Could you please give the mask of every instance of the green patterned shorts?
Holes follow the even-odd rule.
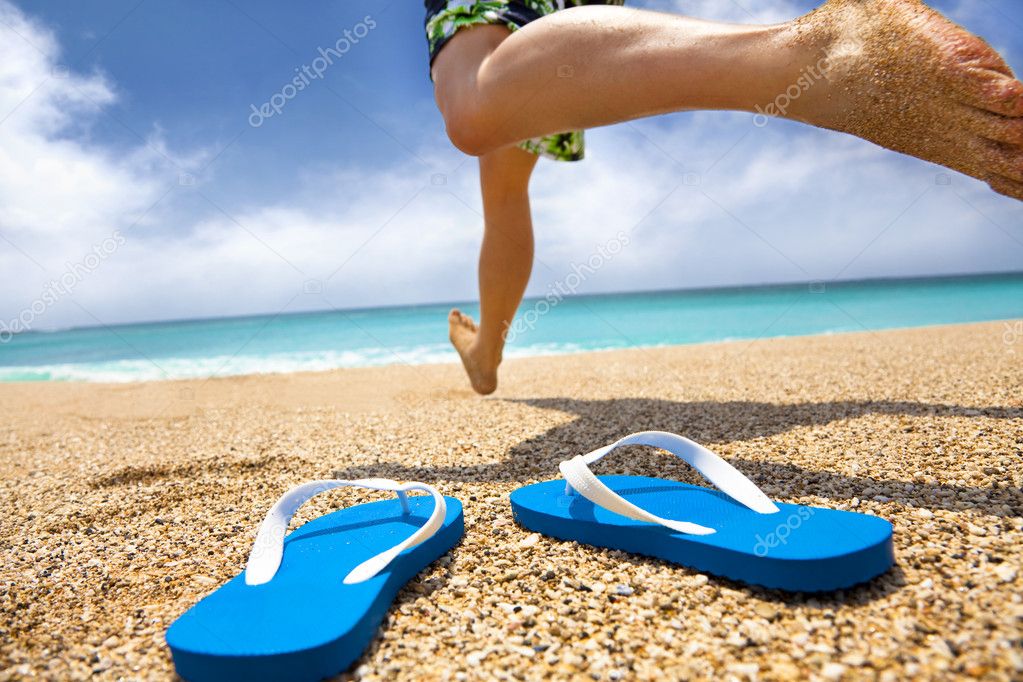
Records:
[[[605,0],[599,1],[571,0],[425,0],[427,11],[425,25],[431,63],[440,50],[460,29],[476,25],[503,25],[514,31],[543,16],[570,7],[585,5],[623,5],[625,0]],[[571,131],[520,142],[519,146],[526,151],[559,161],[580,161],[584,155],[584,131]]]

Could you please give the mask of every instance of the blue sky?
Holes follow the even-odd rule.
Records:
[[[0,295],[0,320],[10,320],[32,308],[32,328],[378,305],[474,299],[481,221],[475,162],[454,150],[445,138],[427,74],[421,3],[412,0],[281,3],[265,0],[30,2],[0,1],[0,265],[6,276]],[[650,119],[588,132],[588,159],[580,164],[541,163],[533,182],[538,257],[529,294],[540,295],[621,231],[631,235],[630,245],[581,286],[578,293],[1023,269],[1023,204],[994,195],[979,182],[844,136],[778,120],[757,128],[748,114],[703,112]],[[1023,6],[1015,0],[945,0],[932,4],[990,40],[1017,70],[1023,70]],[[650,0],[630,4],[738,22],[776,21],[796,16],[813,4],[794,0]],[[348,31],[351,48],[256,128],[249,116]]]

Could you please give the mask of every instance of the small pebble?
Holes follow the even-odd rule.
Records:
[[[996,566],[994,570],[995,574],[1001,582],[1006,583],[1014,581],[1018,572],[1018,568],[1007,563],[1003,563]]]
[[[520,542],[519,545],[522,548],[526,548],[531,547],[537,544],[540,539],[540,535],[536,533],[532,533]]]
[[[824,665],[820,673],[825,680],[836,681],[841,680],[847,669],[845,665],[833,662],[829,662]]]

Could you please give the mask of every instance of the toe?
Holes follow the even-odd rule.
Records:
[[[1022,92],[1014,97],[1010,105],[1006,109],[1006,116],[1019,117],[1023,117],[1023,92]],[[1020,85],[1019,90],[1023,91],[1023,85]],[[1020,82],[1016,81],[1018,86]]]
[[[473,331],[476,331],[476,326],[472,318],[462,313],[459,309],[455,308],[449,314],[449,323],[459,325],[467,328]]]
[[[991,170],[1000,175],[1017,182],[1023,182],[1023,149],[1020,145],[989,141],[985,144],[990,152],[986,155],[989,160],[988,166]]]
[[[988,180],[988,184],[992,189],[1000,194],[1014,198],[1023,202],[1023,182],[1019,182],[1010,178],[1002,176],[997,176]]]
[[[965,96],[967,103],[979,109],[1007,117],[1023,117],[1023,83],[1014,78],[1005,76],[988,70],[984,70],[971,75],[966,82],[961,84],[961,89]]]
[[[978,115],[974,129],[977,133],[992,141],[1016,147],[1023,147],[1023,118],[1011,118],[989,114]]]
[[[1023,145],[1023,117],[1010,117],[970,105],[963,105],[949,111],[949,120],[954,121],[953,125],[964,128],[983,138],[994,141],[1014,145]]]
[[[1002,56],[988,41],[937,15],[937,23],[933,24],[927,32],[931,37],[935,38],[950,65],[955,65],[962,69],[982,69],[1003,75],[1012,76],[1013,72]]]
[[[993,87],[990,110],[1008,117],[1023,117],[1023,82],[1013,78],[998,78],[997,84]]]

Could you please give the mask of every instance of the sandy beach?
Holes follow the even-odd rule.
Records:
[[[372,646],[344,679],[878,679],[1023,678],[1023,341],[998,323],[599,353],[508,361],[497,394],[484,400],[471,393],[456,365],[387,367],[316,373],[141,384],[0,384],[0,484],[4,496],[0,678],[172,679],[175,674],[162,635],[177,615],[242,569],[256,526],[272,502],[291,485],[312,478],[377,476],[428,481],[465,503],[467,533],[462,543],[403,590]],[[752,588],[654,560],[547,539],[522,530],[512,519],[507,493],[524,483],[556,478],[558,462],[643,428],[676,431],[714,448],[776,499],[881,515],[895,524],[896,568],[865,586],[823,596],[793,595]],[[607,458],[597,473],[630,472],[698,482],[692,471],[671,456],[647,449]],[[301,509],[298,522],[377,495],[344,491],[318,498]]]

